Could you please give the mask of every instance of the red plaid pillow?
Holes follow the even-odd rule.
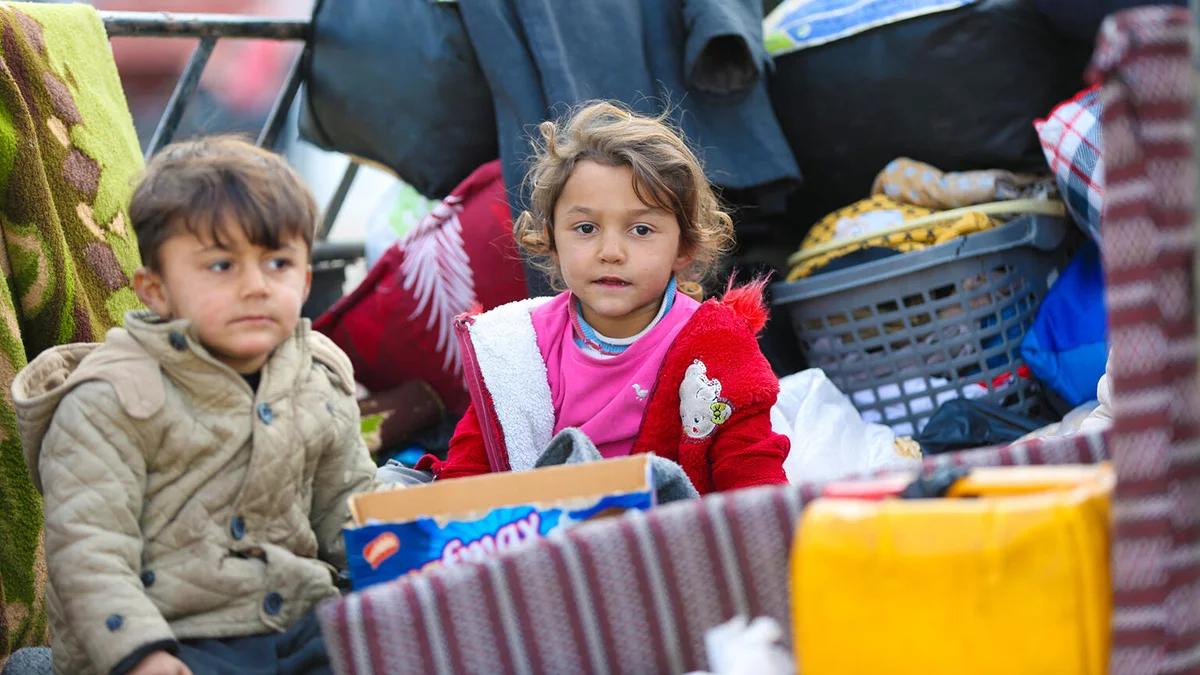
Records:
[[[1083,91],[1070,100],[1058,105],[1046,119],[1036,120],[1034,124],[1049,165],[1056,177],[1063,200],[1079,225],[1098,242],[1100,237],[1100,222],[1104,188],[1104,166],[1101,150],[1101,105],[1098,85]]]
[[[470,399],[463,385],[461,355],[452,329],[455,316],[481,306],[484,310],[527,297],[524,272],[511,232],[511,217],[498,159],[478,168],[413,229],[387,251],[371,269],[364,281],[316,321],[313,327],[333,339],[351,358],[358,380],[372,392],[384,392],[412,379],[425,381],[438,393],[449,412],[456,415],[465,409]]]

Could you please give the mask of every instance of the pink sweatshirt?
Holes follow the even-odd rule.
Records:
[[[621,354],[604,358],[588,354],[576,344],[568,310],[574,296],[565,291],[532,312],[532,319],[538,346],[546,366],[555,418],[554,434],[569,426],[579,428],[593,441],[602,455],[607,458],[629,455],[643,418],[650,391],[655,384],[665,356],[675,338],[700,305],[693,298],[677,292],[673,306],[648,332],[640,337]]]

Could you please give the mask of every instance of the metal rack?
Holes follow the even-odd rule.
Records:
[[[306,43],[310,36],[311,21],[300,19],[211,14],[188,14],[159,12],[99,11],[109,37],[159,37],[199,39],[161,117],[145,153],[147,158],[171,142],[189,104],[196,93],[199,82],[217,41],[221,39],[263,39]],[[362,257],[363,244],[331,244],[325,241],[358,172],[359,163],[352,157],[320,219],[313,252],[314,266]],[[300,54],[294,60],[256,141],[258,147],[275,148],[301,84],[304,54]]]

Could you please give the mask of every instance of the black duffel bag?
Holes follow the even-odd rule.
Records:
[[[1064,39],[1031,0],[983,0],[965,7],[890,24],[823,45],[777,56],[771,91],[775,112],[807,182],[794,198],[791,222],[807,227],[821,216],[869,195],[875,175],[896,157],[911,157],[947,171],[986,169],[1049,172],[1032,123],[1081,90],[1090,48]]]
[[[462,23],[457,4],[427,0],[318,0],[313,11],[312,35],[305,56],[305,91],[300,120],[300,137],[322,148],[355,155],[388,167],[427,198],[442,199],[477,167],[499,156],[495,117],[490,92]]]
[[[1117,12],[1137,7],[1157,4],[1187,6],[1188,0],[1035,0],[1035,4],[1059,30],[1065,36],[1090,45],[1095,43],[1101,25],[1105,17]]]

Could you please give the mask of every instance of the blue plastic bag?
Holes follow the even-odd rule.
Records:
[[[1031,331],[1026,334],[1021,346],[1022,356],[1035,376],[1072,406],[1095,399],[1099,380],[1104,375],[1107,352],[1106,332],[1107,318],[1104,302],[1103,274],[1098,248],[1094,242],[1087,240],[1043,300]]]

